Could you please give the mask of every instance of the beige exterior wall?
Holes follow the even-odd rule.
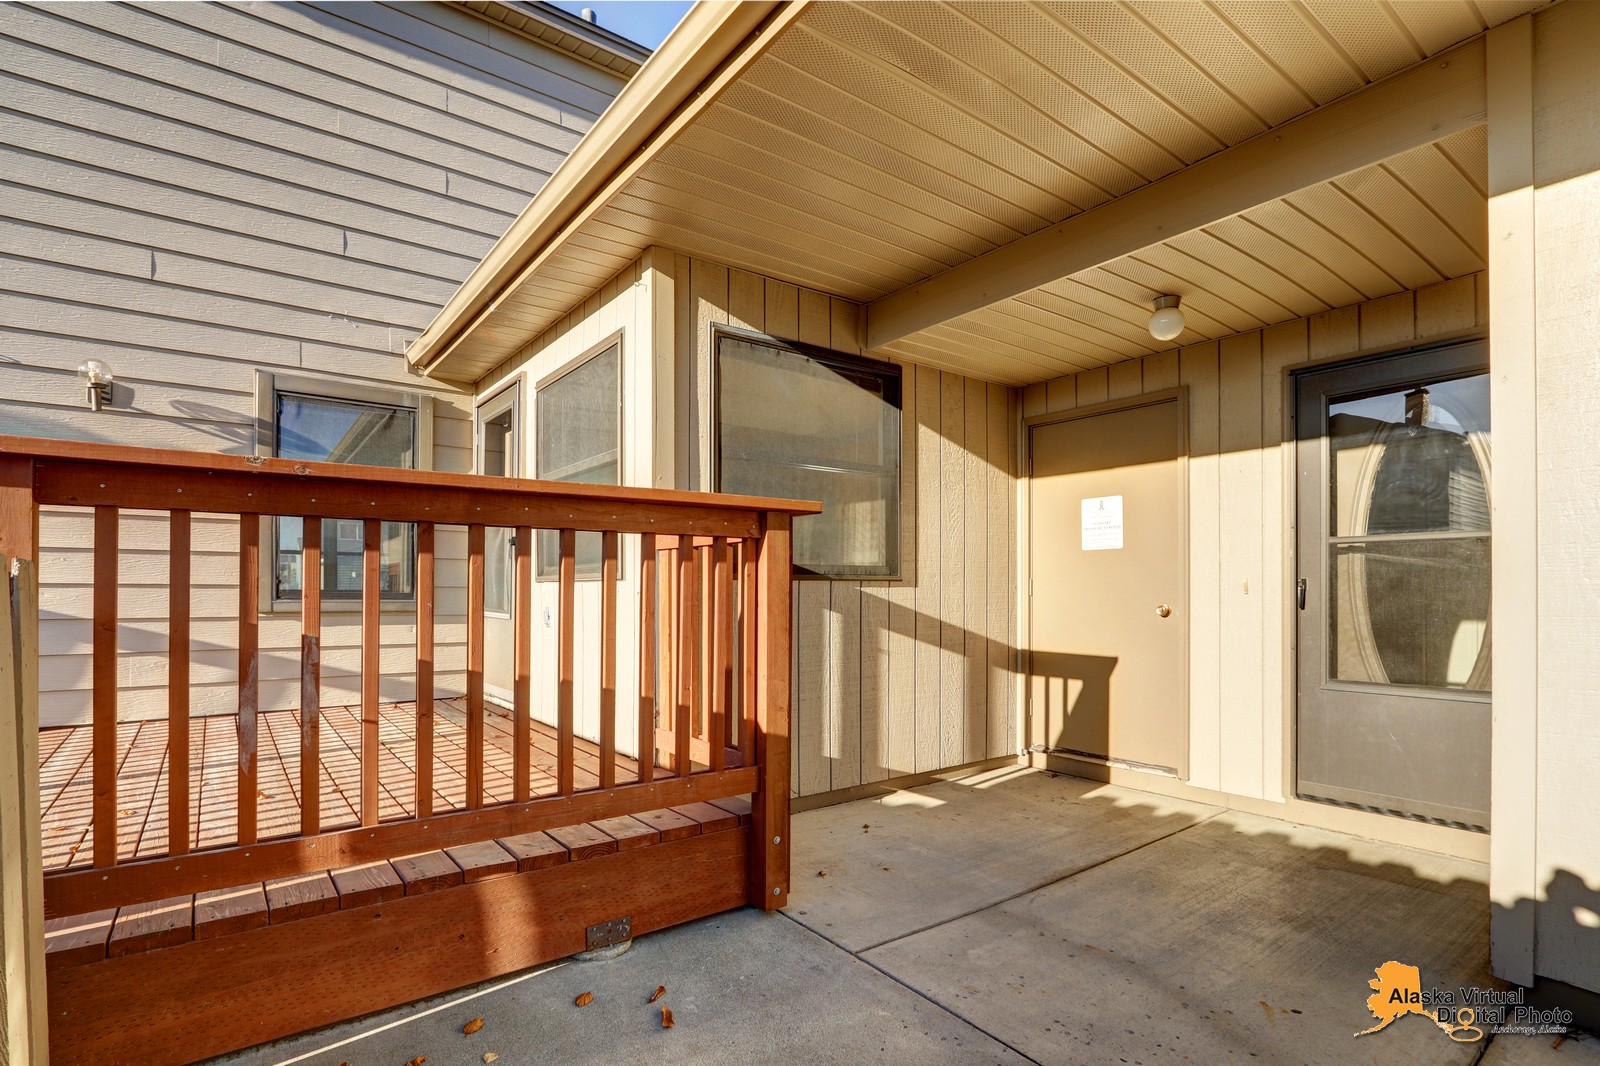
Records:
[[[629,486],[657,486],[657,402],[670,413],[672,375],[668,372],[666,397],[658,397],[654,316],[660,291],[671,284],[656,267],[658,256],[651,254],[634,263],[482,380],[477,387],[480,402],[513,385],[522,391],[520,476],[534,477],[535,395],[538,384],[568,369],[615,338],[621,342],[622,481]],[[629,713],[638,699],[638,537],[622,537],[618,593],[617,742],[620,751],[637,753],[637,715]],[[574,681],[575,731],[584,738],[599,740],[600,624],[600,589],[596,581],[577,582]],[[553,581],[535,581],[533,609],[533,714],[539,721],[556,723],[559,589]],[[497,638],[491,625],[489,654],[508,658],[511,647],[508,623]],[[491,690],[491,697],[509,699],[509,692]]]
[[[1596,667],[1600,633],[1600,336],[1593,319],[1594,295],[1600,287],[1600,143],[1594,120],[1600,112],[1600,77],[1594,59],[1600,48],[1600,6],[1564,3],[1540,13],[1533,21],[1531,118],[1531,271],[1507,269],[1505,298],[1532,314],[1532,334],[1505,338],[1519,357],[1510,365],[1529,389],[1531,420],[1518,427],[1533,443],[1533,468],[1512,470],[1536,500],[1537,530],[1517,542],[1522,573],[1535,573],[1533,660],[1521,675],[1530,687],[1508,692],[1497,680],[1496,709],[1508,713],[1496,741],[1525,744],[1530,732],[1537,746],[1531,774],[1505,783],[1519,794],[1512,811],[1530,800],[1534,826],[1494,827],[1496,832],[1531,834],[1532,870],[1508,869],[1507,874],[1533,874],[1512,897],[1498,878],[1495,903],[1513,908],[1508,924],[1514,928],[1530,894],[1538,901],[1531,945],[1534,974],[1600,993],[1600,671]]]
[[[1015,753],[1014,654],[1016,392],[1009,388],[950,373],[903,365],[902,576],[896,580],[802,580],[795,582],[792,791],[807,796]],[[710,344],[712,323],[730,324],[851,354],[859,354],[859,305],[714,263],[655,249],[479,383],[480,398],[521,377],[530,412],[533,386],[620,329],[623,337],[624,463],[629,484],[710,489]],[[595,725],[597,659],[581,639],[576,699],[580,732]],[[630,582],[622,591],[624,632],[634,625],[637,592]],[[536,589],[536,656],[551,654],[539,645],[541,611],[554,590]],[[619,660],[619,675],[635,686],[636,659]],[[553,687],[536,699],[536,714],[551,714]],[[594,610],[579,589],[580,627]],[[624,574],[634,564],[624,546]]]
[[[1125,362],[1032,386],[1023,391],[1022,416],[1029,417],[1184,386],[1188,395],[1189,471],[1189,633],[1190,785],[1239,797],[1279,803],[1288,795],[1287,742],[1292,703],[1292,577],[1290,573],[1293,445],[1287,417],[1292,399],[1287,372],[1294,367],[1484,330],[1486,323],[1484,275],[1473,275],[1254,331]]]
[[[963,375],[903,363],[901,575],[896,581],[800,579],[795,586],[791,791],[806,797],[1018,752],[1015,700],[1015,466],[1018,423],[1016,390]],[[679,257],[675,261],[679,350],[693,355],[680,361],[680,407],[685,411],[679,457],[690,487],[710,487],[710,327],[720,322],[851,354],[861,354],[860,305],[705,260]]]
[[[403,351],[622,87],[620,78],[446,4],[4,6],[0,20],[8,116],[0,142],[7,190],[0,202],[0,318],[0,433],[239,454],[258,448],[258,369],[348,387],[397,389],[433,397],[432,468],[460,473],[473,469],[470,396],[407,372]],[[90,517],[62,510],[42,519],[40,713],[46,726],[89,720]],[[124,719],[165,716],[166,519],[132,514],[123,517],[119,676]],[[194,713],[232,713],[236,704],[237,521],[195,516]],[[464,534],[440,531],[440,692],[461,691]],[[298,705],[298,612],[266,618],[261,630],[263,709]],[[324,702],[353,701],[360,671],[356,616],[328,601],[324,623]],[[415,634],[405,613],[386,613],[383,628],[384,699],[409,699]],[[91,415],[75,370],[88,357],[109,362],[117,377],[111,409]]]

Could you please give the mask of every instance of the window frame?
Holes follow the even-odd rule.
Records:
[[[518,375],[489,394],[474,406],[474,472],[480,476],[522,477],[525,455],[524,428],[522,420],[522,376]],[[502,475],[486,475],[485,428],[488,421],[503,414],[509,414],[513,447],[507,451],[507,472]],[[516,594],[513,562],[511,554],[515,547],[516,533],[514,529],[508,531],[506,568],[505,611],[496,610],[489,605],[488,567],[485,567],[485,616],[508,620],[514,611]]]
[[[541,456],[539,444],[540,422],[539,397],[549,387],[615,348],[617,361],[616,392],[616,458],[618,487],[627,483],[626,464],[628,456],[625,432],[626,351],[625,330],[619,329],[535,381],[529,406],[529,427],[530,473],[535,480],[543,480],[540,469]],[[534,577],[539,583],[559,580],[558,568],[547,563],[548,550],[540,544],[549,540],[535,530]],[[575,581],[598,581],[601,577],[598,566],[587,567],[575,566]],[[556,481],[561,484],[594,484],[587,482]]]
[[[725,338],[787,351],[845,372],[878,376],[885,384],[884,397],[900,415],[899,431],[892,435],[894,506],[885,508],[886,563],[883,567],[841,565],[819,570],[794,562],[791,575],[797,580],[901,580],[903,576],[901,541],[904,502],[903,483],[905,458],[902,445],[904,430],[904,369],[896,363],[838,351],[753,330],[713,322],[710,328],[708,435],[711,491],[722,492],[721,343]]]
[[[254,453],[267,459],[277,455],[277,399],[281,393],[323,400],[412,409],[415,413],[414,470],[432,470],[434,453],[434,398],[429,394],[309,375],[256,371],[256,417]],[[262,515],[258,575],[262,613],[301,613],[301,598],[283,598],[276,595],[277,518],[295,516]],[[356,613],[362,609],[362,599],[324,595],[320,598],[323,613]],[[380,597],[380,612],[415,611],[415,591],[406,596]]]

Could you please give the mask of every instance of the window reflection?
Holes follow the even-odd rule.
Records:
[[[1483,691],[1489,690],[1489,400],[1486,374],[1331,402],[1329,409],[1331,543],[1330,674],[1337,680]]]

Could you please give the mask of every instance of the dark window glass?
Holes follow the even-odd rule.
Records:
[[[416,466],[417,410],[279,392],[275,404],[276,450],[279,458],[412,469]],[[322,524],[322,595],[331,599],[359,599],[362,585],[363,523],[358,520],[327,519]],[[415,562],[415,527],[412,523],[384,522],[380,526],[379,571],[380,594],[385,598],[409,598],[414,592]],[[275,597],[298,600],[306,578],[302,571],[303,523],[299,517],[281,517],[276,520]]]
[[[779,343],[723,334],[717,338],[717,442],[718,490],[731,493],[817,500],[825,505],[822,514],[795,519],[793,553],[796,569],[814,574],[840,576],[891,576],[898,572],[901,414],[899,369],[893,366]]]

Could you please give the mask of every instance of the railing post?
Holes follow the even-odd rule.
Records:
[[[31,458],[0,454],[0,553],[11,560],[35,562],[37,558],[38,530],[38,514],[34,499],[35,461]]]
[[[755,652],[757,659],[755,744],[759,784],[752,803],[752,838],[750,861],[751,904],[769,911],[785,907],[790,884],[789,761],[791,550],[791,516],[768,512],[763,518],[756,577],[760,615]]]
[[[5,499],[16,486],[7,480],[6,465],[15,461],[0,458],[0,782],[5,786],[0,798],[0,954],[9,961],[0,980],[0,1061],[25,1066],[48,1061],[43,927],[44,913],[40,829],[37,685],[37,574],[31,557],[8,555],[10,550],[28,550],[21,535],[7,539],[7,517],[24,520],[32,540],[31,462],[27,476],[27,501]]]

